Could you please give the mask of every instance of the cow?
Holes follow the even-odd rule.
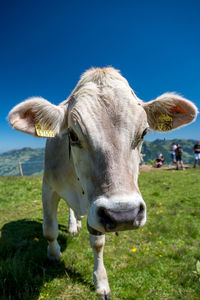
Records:
[[[187,124],[195,120],[197,113],[197,108],[192,102],[175,93],[165,93],[154,100],[145,103],[139,99],[119,71],[111,67],[91,68],[83,74],[69,98],[56,106],[41,97],[33,97],[15,106],[10,112],[8,118],[11,125],[16,130],[40,137],[49,137],[46,144],[45,159],[42,193],[43,209],[43,233],[48,242],[47,254],[49,259],[59,260],[61,256],[60,247],[57,241],[58,234],[57,209],[60,198],[64,199],[70,208],[69,231],[74,235],[81,227],[80,221],[83,215],[87,215],[87,224],[90,242],[94,255],[94,268],[93,277],[97,294],[105,300],[110,298],[110,290],[105,267],[103,261],[103,250],[105,242],[105,233],[137,229],[143,226],[146,221],[146,206],[138,186],[138,178],[141,146],[144,137],[149,129],[165,132]]]

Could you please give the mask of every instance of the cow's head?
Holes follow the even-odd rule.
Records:
[[[192,122],[196,118],[197,108],[193,103],[174,93],[167,93],[148,103],[144,103],[138,99],[124,78],[114,68],[106,68],[102,69],[91,69],[84,74],[69,99],[58,106],[52,104],[42,98],[31,98],[14,107],[9,114],[9,120],[14,129],[37,136],[35,125],[39,124],[44,129],[52,130],[56,134],[60,134],[63,130],[68,130],[73,162],[76,174],[80,181],[88,202],[88,227],[91,233],[135,229],[145,224],[146,218],[146,207],[138,187],[138,173],[140,158],[140,152],[144,136],[150,129],[161,131],[168,131]]]

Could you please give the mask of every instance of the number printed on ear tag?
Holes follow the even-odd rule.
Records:
[[[154,130],[161,131],[168,131],[172,129],[173,125],[173,120],[171,116],[170,118],[170,116],[166,114],[162,114],[157,118],[157,122],[154,127]]]
[[[39,137],[50,137],[48,138],[53,137],[55,137],[55,135],[54,131],[47,128],[45,129],[42,128],[40,124],[35,124],[35,126],[36,132]]]

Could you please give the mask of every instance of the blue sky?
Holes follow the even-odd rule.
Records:
[[[41,96],[56,104],[67,98],[75,86],[81,74],[87,69],[93,66],[105,66],[110,65],[121,70],[122,75],[126,77],[129,83],[139,97],[145,101],[153,99],[167,91],[175,91],[195,102],[199,108],[200,101],[200,1],[196,0],[181,1],[127,0],[75,0],[71,1],[65,0],[54,1],[50,0],[18,0],[0,1],[0,99],[1,103],[0,118],[0,152],[28,146],[33,147],[44,147],[45,139],[36,138],[17,132],[10,128],[6,120],[6,116],[11,108],[18,103],[31,96]],[[199,117],[196,122],[184,128],[166,134],[150,133],[146,140],[153,140],[157,138],[189,138],[200,139]]]

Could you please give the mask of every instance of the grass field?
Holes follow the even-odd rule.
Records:
[[[147,205],[148,221],[144,228],[136,231],[120,232],[119,237],[114,234],[107,234],[104,255],[104,260],[108,275],[113,299],[186,299],[200,299],[200,271],[197,263],[200,258],[200,169],[183,171],[168,171],[164,170],[141,173],[139,179],[140,190]],[[75,238],[69,235],[67,225],[68,219],[67,206],[62,200],[58,210],[59,230],[59,241],[63,255],[60,262],[49,262],[46,258],[46,251],[47,243],[42,236],[41,177],[1,177],[0,182],[0,225],[1,229],[0,246],[0,300],[57,299],[98,299],[95,294],[92,278],[93,260],[93,254],[89,244],[88,235],[86,228],[86,218],[83,222],[83,229]]]

